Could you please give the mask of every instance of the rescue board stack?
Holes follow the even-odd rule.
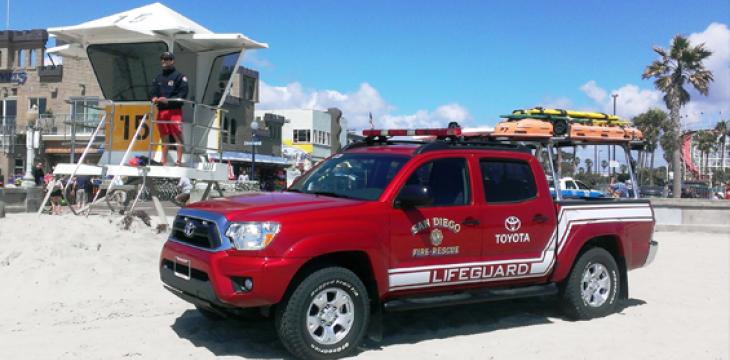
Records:
[[[643,140],[643,135],[640,130],[632,126],[629,121],[623,120],[616,116],[603,113],[577,111],[536,107],[531,109],[514,110],[511,114],[501,116],[504,120],[497,124],[492,135],[496,137],[525,138],[549,138],[561,136],[567,137],[573,140],[607,140],[611,141],[622,140]]]

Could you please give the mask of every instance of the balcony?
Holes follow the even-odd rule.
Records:
[[[52,65],[48,66],[41,66],[37,67],[37,71],[41,82],[61,82],[63,75],[63,65]]]

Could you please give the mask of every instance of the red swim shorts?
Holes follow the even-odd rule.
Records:
[[[157,118],[158,121],[157,126],[161,136],[174,135],[180,135],[182,132],[182,109],[167,109],[163,110],[159,110]]]

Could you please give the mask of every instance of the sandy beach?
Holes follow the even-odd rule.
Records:
[[[118,217],[38,216],[34,214],[9,214],[0,224],[0,359],[142,359],[287,358],[287,353],[278,341],[271,321],[207,320],[191,306],[164,290],[158,276],[158,255],[167,234],[158,234],[140,223],[135,223],[130,231],[120,230]],[[661,246],[656,260],[651,266],[629,273],[630,297],[619,313],[605,318],[581,322],[567,321],[550,298],[483,304],[390,314],[386,314],[384,342],[366,345],[355,357],[359,359],[691,359],[730,359],[730,236],[718,234],[661,232],[654,236]]]

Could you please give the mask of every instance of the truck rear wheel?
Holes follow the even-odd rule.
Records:
[[[369,300],[366,288],[362,282],[353,272],[341,267],[330,267],[315,272],[306,277],[277,309],[276,316],[276,326],[279,337],[289,352],[298,357],[308,359],[335,359],[346,355],[355,350],[365,334],[369,318]]]
[[[618,291],[620,287],[620,276],[618,267],[614,258],[609,252],[601,248],[592,248],[582,254],[575,264],[569,276],[563,284],[562,293],[563,307],[569,317],[580,320],[594,318],[609,315],[615,311],[618,299]]]

